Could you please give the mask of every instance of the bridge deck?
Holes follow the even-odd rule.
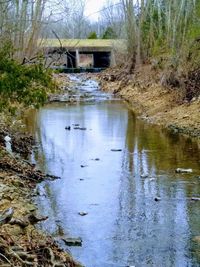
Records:
[[[122,44],[123,40],[113,40],[93,39],[59,39],[61,40],[55,39],[48,39],[40,41],[39,40],[39,45],[43,48],[50,48],[48,49],[55,48],[60,48],[62,43],[62,47],[72,51],[77,49],[80,51],[110,51],[114,48],[112,47],[118,46]]]

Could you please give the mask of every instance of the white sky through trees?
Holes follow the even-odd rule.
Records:
[[[97,21],[100,14],[99,11],[103,8],[107,1],[108,0],[86,0],[85,13],[85,14],[90,20]],[[119,3],[121,1],[119,0],[115,0],[111,1],[115,4],[115,3]]]

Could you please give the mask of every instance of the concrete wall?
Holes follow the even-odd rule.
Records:
[[[107,68],[111,66],[115,66],[115,55],[113,50],[108,48],[104,49],[103,47],[97,49],[89,47],[83,47],[83,48],[68,50],[65,48],[53,48],[47,49],[46,54],[47,61],[47,65],[48,67],[51,63],[51,66],[65,66],[68,68],[77,68],[82,67],[80,63],[80,54],[92,55],[93,59],[93,63],[91,67],[98,68]]]

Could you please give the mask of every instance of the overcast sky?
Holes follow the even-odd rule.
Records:
[[[96,13],[100,10],[101,10],[106,2],[106,0],[86,0],[86,6],[85,15],[90,17],[87,17],[92,20],[96,20],[97,22],[99,15],[99,13]],[[120,1],[118,0],[113,0],[114,3],[118,3]]]

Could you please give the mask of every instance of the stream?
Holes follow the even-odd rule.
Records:
[[[39,146],[32,156],[32,160],[42,171],[62,177],[58,180],[42,182],[37,188],[38,194],[36,201],[41,214],[49,216],[48,220],[40,224],[41,228],[56,238],[63,248],[69,250],[73,257],[87,267],[125,267],[129,266],[142,267],[150,266],[161,267],[192,267],[200,266],[200,234],[200,201],[191,200],[192,197],[200,198],[200,148],[197,143],[189,138],[147,123],[138,118],[125,102],[99,90],[98,84],[91,80],[86,80],[83,75],[72,75],[73,88],[79,101],[74,103],[61,102],[48,104],[39,110],[30,112],[26,119],[27,129],[35,136]],[[61,236],[74,237],[81,237],[83,246],[69,247],[61,240]],[[193,168],[193,173],[175,173],[176,168]],[[70,130],[64,128],[70,126]]]

